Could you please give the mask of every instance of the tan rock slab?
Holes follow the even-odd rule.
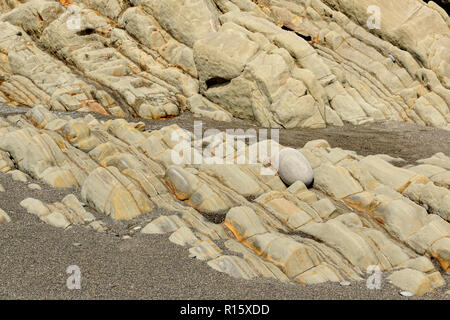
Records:
[[[407,268],[399,271],[396,271],[388,278],[392,284],[398,287],[403,290],[410,292],[416,295],[420,296],[426,293],[433,291],[433,287],[431,282],[427,276],[423,273],[419,271],[412,269]]]

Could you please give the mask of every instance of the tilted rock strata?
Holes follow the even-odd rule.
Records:
[[[61,202],[57,202],[50,204],[44,204],[39,200],[31,198],[27,198],[19,204],[28,211],[28,212],[37,216],[46,223],[58,228],[66,228],[72,225],[85,225],[90,227],[97,231],[101,231],[106,229],[104,223],[96,220],[93,214],[85,210],[83,206],[73,194],[71,194],[63,198]]]
[[[416,295],[443,285],[444,280],[429,259],[436,259],[443,270],[448,270],[450,259],[450,231],[448,206],[450,202],[450,191],[444,182],[450,166],[450,158],[441,154],[422,160],[419,166],[397,167],[384,160],[390,158],[382,155],[362,157],[353,152],[331,147],[325,140],[309,141],[300,151],[309,161],[314,172],[314,188],[308,189],[300,180],[287,187],[278,175],[263,175],[266,157],[250,151],[272,141],[262,141],[250,146],[244,143],[230,143],[232,137],[224,133],[210,136],[201,141],[192,139],[192,134],[174,125],[147,132],[143,123],[133,123],[120,119],[99,121],[89,115],[82,118],[59,117],[42,107],[35,107],[25,115],[14,115],[0,120],[0,145],[5,165],[3,171],[19,170],[54,187],[81,187],[81,200],[97,211],[118,220],[131,219],[159,208],[173,214],[155,219],[142,229],[143,233],[172,233],[170,241],[190,247],[191,255],[206,261],[213,268],[241,278],[267,277],[310,284],[328,281],[362,280],[371,266],[377,266],[383,271],[402,269],[409,270],[392,277],[392,282],[408,289],[417,287]],[[46,222],[65,227],[69,224],[82,223],[83,209],[77,200],[72,197],[59,203],[33,205],[29,199],[22,204],[29,210],[43,209],[37,215]],[[431,285],[409,282],[409,275],[417,273]],[[237,255],[225,254],[216,240],[223,240],[228,251]],[[236,165],[238,159],[246,161]]]
[[[252,120],[263,126],[292,128],[296,127],[321,128],[330,125],[341,126],[344,120],[356,124],[382,119],[411,122],[446,129],[450,129],[449,17],[438,5],[415,0],[388,1],[268,0],[120,0],[26,1],[16,1],[0,1],[0,70],[0,104],[34,106],[41,103],[46,109],[92,111],[123,117],[131,115],[147,118],[173,117],[187,109],[197,115],[229,122],[234,117]],[[383,18],[379,28],[369,29],[366,22],[371,19],[368,7],[377,5]]]

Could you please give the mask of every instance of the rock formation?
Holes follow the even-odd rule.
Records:
[[[386,155],[360,155],[353,151],[334,148],[325,140],[312,140],[296,150],[267,139],[248,143],[222,131],[198,141],[193,133],[173,124],[150,131],[141,119],[170,118],[190,111],[194,116],[229,122],[240,118],[262,127],[320,129],[328,126],[359,125],[372,121],[395,120],[450,130],[450,17],[437,3],[418,0],[66,0],[0,0],[0,174],[9,174],[14,181],[34,190],[41,189],[34,179],[55,188],[79,188],[79,195],[71,194],[50,204],[30,197],[19,203],[27,212],[53,227],[66,229],[76,225],[107,233],[112,222],[133,221],[143,235],[170,233],[169,240],[188,249],[191,256],[204,261],[214,269],[238,278],[251,279],[259,277],[306,284],[363,280],[372,269],[390,273],[389,280],[400,289],[420,296],[447,284],[442,274],[450,269],[450,156],[443,153],[405,165]],[[29,107],[26,113],[1,115],[2,107]],[[0,224],[14,224],[14,216],[0,209]],[[161,213],[155,218],[145,220],[150,211]],[[7,186],[0,186],[0,198]],[[279,151],[267,154],[258,151]]]
[[[322,128],[328,125],[341,126],[345,121],[355,124],[384,119],[411,122],[450,130],[450,57],[449,18],[446,12],[432,1],[408,0],[395,1],[381,0],[348,1],[310,0],[87,0],[42,1],[0,0],[0,104],[30,106],[41,104],[50,110],[91,111],[122,117],[133,116],[148,118],[173,117],[188,109],[196,115],[230,122],[233,117],[252,120],[260,126],[292,128],[296,127]]]
[[[74,119],[69,116],[58,116],[39,105],[24,115],[13,115],[0,120],[0,147],[4,172],[21,172],[56,188],[76,186],[81,187],[81,203],[75,196],[69,195],[57,203],[45,204],[36,199],[26,199],[20,204],[48,224],[64,228],[76,224],[86,225],[96,230],[107,230],[108,226],[100,219],[96,219],[83,205],[116,220],[130,220],[157,209],[164,209],[170,215],[162,215],[143,226],[142,234],[171,233],[170,241],[190,248],[191,255],[205,261],[214,269],[242,278],[266,277],[309,284],[333,281],[362,280],[369,268],[376,266],[382,271],[394,271],[390,279],[396,285],[415,294],[424,294],[446,284],[439,270],[448,270],[450,261],[450,182],[449,178],[450,158],[441,153],[420,161],[419,165],[400,167],[390,164],[383,155],[361,156],[351,151],[331,147],[325,140],[311,141],[298,150],[307,158],[314,172],[314,186],[309,190],[301,180],[287,186],[278,175],[261,175],[265,158],[258,155],[253,163],[249,158],[253,145],[235,144],[231,152],[225,148],[233,138],[223,132],[198,143],[190,133],[175,125],[147,132],[143,123],[119,119],[100,121],[90,115]],[[185,163],[174,161],[188,154],[200,156],[202,161]],[[231,254],[225,254],[217,243],[221,239]],[[235,163],[241,155],[249,160],[243,164]],[[270,141],[261,141],[256,144],[275,143]],[[435,260],[440,266],[434,266],[431,260]],[[285,148],[280,145],[281,154]]]

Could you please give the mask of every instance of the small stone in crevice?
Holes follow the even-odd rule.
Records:
[[[414,294],[408,291],[402,291],[401,290],[400,295],[407,297],[411,297],[415,295]]]

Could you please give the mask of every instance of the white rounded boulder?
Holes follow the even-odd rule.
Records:
[[[298,181],[303,182],[306,186],[310,186],[313,182],[314,177],[314,173],[312,168],[309,162],[300,151],[292,148],[284,148],[279,152],[278,163],[278,172],[281,178],[285,184],[289,186]]]

